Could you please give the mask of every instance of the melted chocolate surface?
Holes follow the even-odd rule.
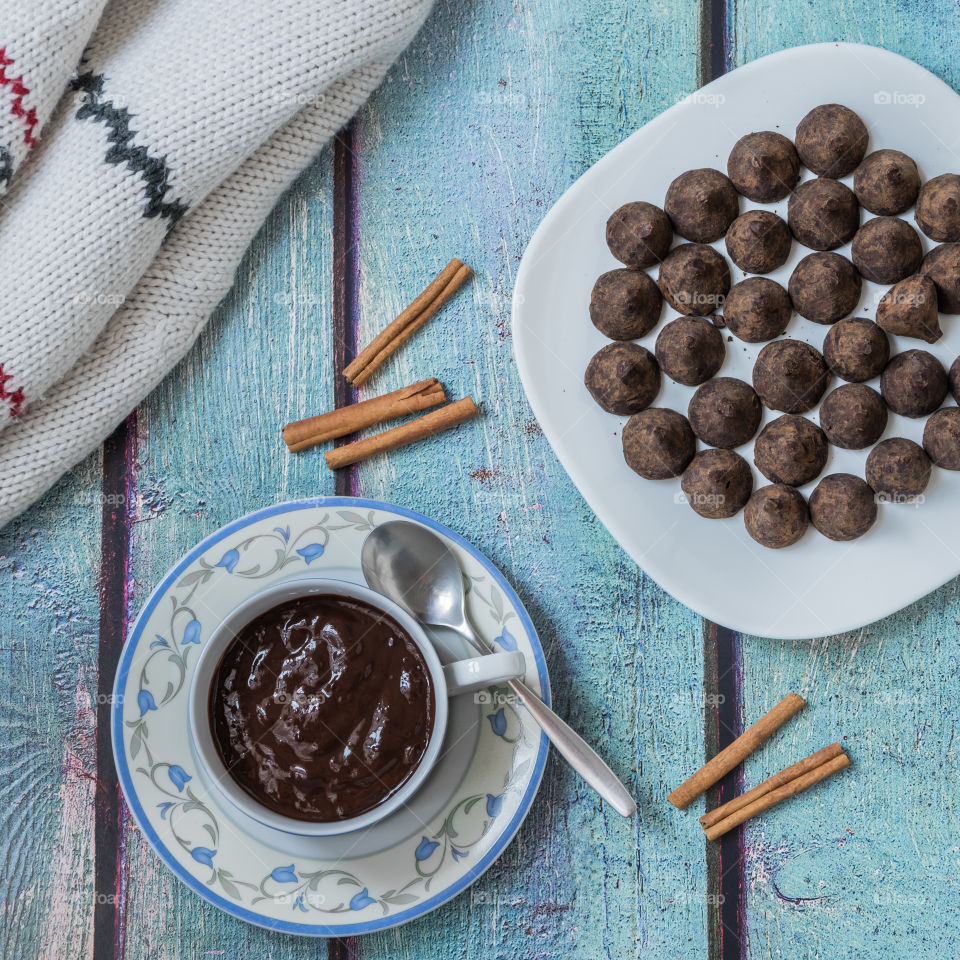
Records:
[[[219,754],[234,780],[258,803],[286,817],[313,822],[335,822],[371,811],[397,791],[414,773],[424,756],[434,727],[436,698],[428,667],[417,644],[395,620],[365,601],[338,595],[320,595],[295,599],[270,609],[242,628],[224,653],[212,680],[209,705],[211,727]]]

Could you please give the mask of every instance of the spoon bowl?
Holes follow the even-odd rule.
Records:
[[[368,585],[379,593],[392,598],[413,617],[428,625],[448,627],[459,632],[466,621],[463,575],[456,557],[443,541],[425,527],[406,521],[394,521],[377,526],[366,539],[361,551],[361,567]]]

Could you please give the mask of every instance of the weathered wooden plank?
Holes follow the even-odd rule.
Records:
[[[636,127],[697,86],[697,11],[661,4],[639,7],[598,1],[560,9],[538,1],[506,9],[493,5],[441,8],[362,116],[354,140],[358,147],[361,341],[367,341],[454,254],[474,266],[477,279],[371,384],[378,392],[433,374],[455,395],[473,393],[487,405],[484,419],[440,440],[364,466],[359,478],[363,494],[395,500],[440,518],[492,555],[516,585],[544,636],[560,712],[600,746],[617,770],[633,774],[643,813],[635,830],[605,811],[563,763],[550,760],[540,801],[516,841],[473,891],[404,930],[363,938],[362,956],[628,956],[643,950],[705,955],[705,873],[702,841],[663,806],[664,793],[687,773],[684,758],[702,756],[702,715],[698,696],[702,673],[699,619],[667,598],[621,554],[566,479],[528,410],[513,362],[509,316],[512,280],[526,243],[547,209],[579,174]]]
[[[957,815],[955,728],[959,690],[954,651],[960,605],[955,581],[901,613],[856,633],[816,641],[791,643],[759,638],[744,639],[744,704],[749,722],[791,688],[807,695],[811,706],[746,763],[747,786],[836,739],[845,743],[853,762],[851,769],[746,826],[744,844],[750,957],[895,955],[906,949],[913,958],[957,956],[960,912],[954,890]],[[960,86],[960,70],[950,41],[960,24],[955,6],[946,2],[857,4],[845,2],[771,5],[752,0],[737,0],[733,22],[732,55],[738,64],[784,47],[811,42],[842,39],[879,45],[911,57],[955,87]]]
[[[788,643],[759,638],[746,639],[747,668],[745,702],[754,717],[789,689],[801,691],[811,705],[746,765],[748,786],[836,739],[844,743],[852,759],[851,768],[746,826],[745,864],[751,957],[793,956],[801,946],[812,955],[890,954],[908,941],[911,957],[954,957],[960,948],[960,912],[955,895],[956,825],[960,810],[956,794],[956,704],[960,698],[954,651],[960,603],[955,582],[899,614],[855,634],[809,642]]]
[[[36,507],[0,531],[0,709],[0,898],[4,906],[4,921],[0,929],[0,955],[7,957],[84,957],[90,954],[94,906],[92,826],[95,802],[98,604],[96,581],[100,550],[100,457],[94,456],[80,466]]]
[[[758,0],[739,0],[731,6],[731,30],[730,45],[734,66],[784,48],[818,42],[844,41],[864,43],[883,47],[915,60],[955,88],[960,87],[960,64],[954,54],[952,38],[956,36],[960,21],[955,5],[944,0],[880,0],[869,5],[850,0],[809,0],[803,3],[765,4]]]
[[[235,294],[223,305],[191,354],[140,409],[138,419],[137,507],[131,534],[132,579],[129,615],[134,616],[159,578],[184,550],[228,520],[272,502],[333,491],[333,477],[316,457],[289,457],[284,449],[278,428],[288,420],[332,405],[330,236],[332,201],[330,149],[290,191],[264,227],[240,269]],[[125,957],[175,958],[218,954],[305,958],[325,954],[325,947],[307,940],[273,935],[222,914],[191,893],[161,864],[133,824],[127,825],[127,880],[123,910]]]

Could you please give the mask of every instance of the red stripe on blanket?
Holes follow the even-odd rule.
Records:
[[[8,87],[14,98],[11,103],[10,112],[16,117],[21,120],[25,127],[24,136],[24,142],[29,147],[34,146],[36,135],[37,116],[35,109],[25,107],[23,100],[31,91],[24,85],[22,75],[15,77],[7,76],[6,68],[13,65],[14,60],[7,56],[5,48],[0,48],[0,87]]]
[[[17,388],[9,391],[7,384],[13,379],[13,375],[5,372],[2,364],[0,364],[0,402],[6,403],[9,408],[9,415],[14,418],[21,413],[26,402],[26,398],[22,388]]]

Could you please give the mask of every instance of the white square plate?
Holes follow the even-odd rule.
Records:
[[[727,520],[703,520],[680,497],[679,480],[652,482],[635,475],[623,461],[620,434],[626,418],[609,415],[596,406],[582,383],[589,357],[608,342],[590,323],[588,308],[593,281],[602,273],[619,266],[605,246],[605,220],[619,205],[637,199],[662,205],[668,183],[686,169],[711,166],[725,171],[727,155],[738,138],[752,131],[777,130],[791,138],[799,120],[818,103],[841,102],[856,111],[871,130],[868,151],[886,147],[902,150],[915,159],[925,180],[944,172],[960,172],[960,97],[931,73],[897,54],[856,44],[817,44],[770,55],[729,73],[671,107],[598,161],[557,202],[531,239],[518,273],[513,304],[514,341],[520,373],[533,410],[564,467],[599,518],[635,561],[671,594],[707,618],[740,631],[780,638],[822,636],[853,629],[892,613],[960,573],[960,474],[936,468],[921,505],[881,504],[877,525],[861,540],[836,544],[811,528],[796,545],[776,552],[757,545],[745,531],[742,514]],[[944,335],[936,345],[891,336],[892,353],[916,347],[932,351],[947,367],[960,352],[960,317],[940,315]],[[761,346],[732,339],[720,374],[750,381],[753,362]],[[867,452],[832,448],[824,474],[847,471],[863,477]],[[794,315],[785,336],[810,342],[819,349],[828,328]],[[655,404],[685,412],[693,390],[665,379]],[[884,437],[903,436],[920,441],[924,422],[891,414]],[[876,302],[887,288],[866,281],[856,315],[874,318]],[[785,287],[794,265],[810,251],[795,242],[789,262],[770,276]],[[661,326],[678,315],[666,305],[659,327],[639,342],[651,350]],[[765,206],[786,217],[786,202]],[[751,443],[737,450],[752,464]],[[745,276],[731,263],[733,283]],[[764,424],[781,414],[765,410]],[[754,468],[756,486],[768,483]],[[743,199],[740,210],[761,206]],[[801,489],[808,497],[817,481]],[[925,251],[936,245],[923,236]],[[913,223],[913,210],[901,216]],[[849,257],[849,244],[837,251]]]

